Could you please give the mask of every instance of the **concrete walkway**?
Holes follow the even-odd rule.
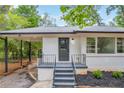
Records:
[[[52,80],[48,80],[50,81],[38,81],[31,86],[30,88],[52,88]]]
[[[31,86],[34,82],[35,81],[32,81],[29,77],[27,73],[27,69],[25,67],[24,69],[20,69],[16,71],[9,75],[1,77],[0,80],[0,88],[27,88]]]

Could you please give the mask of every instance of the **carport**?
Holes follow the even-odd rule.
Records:
[[[4,73],[8,73],[9,71],[8,66],[9,68],[8,63],[9,60],[8,55],[8,47],[9,39],[15,39],[19,41],[20,43],[19,48],[20,46],[19,50],[20,58],[19,56],[20,62],[19,60],[20,64],[20,67],[23,67],[22,63],[23,63],[22,59],[23,55],[22,56],[23,52],[22,49],[24,41],[25,42],[27,46],[28,44],[28,62],[29,62],[28,64],[32,63],[32,42],[37,42],[41,41],[40,42],[42,41],[42,37],[39,33],[39,28],[26,28],[24,29],[15,30],[1,31],[0,34],[0,38],[4,43],[4,47],[3,45],[4,49]]]

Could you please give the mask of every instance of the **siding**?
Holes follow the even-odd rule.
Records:
[[[54,54],[58,55],[58,40],[59,37],[69,37],[70,39],[70,44],[69,44],[70,49],[69,53],[71,54],[69,55],[76,54],[86,54],[87,56],[86,63],[89,69],[90,68],[111,68],[109,69],[113,68],[115,69],[118,68],[122,68],[123,70],[124,66],[124,53],[120,54],[117,53],[113,54],[96,54],[98,53],[91,54],[87,54],[86,51],[86,38],[89,37],[115,37],[115,38],[120,37],[124,37],[124,35],[122,34],[116,34],[112,33],[108,34],[100,33],[99,34],[95,33],[81,33],[83,34],[78,34],[71,36],[68,35],[64,36],[59,35],[50,37],[49,36],[47,37],[43,37],[43,53],[46,54]],[[75,42],[74,43],[73,45],[71,42],[72,38],[73,38]],[[58,60],[58,56],[57,57],[57,62],[59,62]],[[70,61],[71,59],[71,55],[70,57]]]
[[[111,54],[99,54],[95,53],[91,54],[90,53],[86,53],[86,38],[89,37],[96,37],[94,38],[99,37],[116,37],[114,38],[120,37],[124,37],[124,35],[122,34],[99,34],[101,33],[97,34],[93,33],[95,34],[88,33],[90,34],[86,33],[88,34],[82,34],[81,37],[81,51],[82,55],[83,53],[87,55],[86,62],[86,63],[88,67],[88,68],[99,69],[103,68],[104,69],[123,69],[124,67],[124,53],[120,54],[119,53]]]
[[[57,56],[56,55],[57,59],[57,62],[59,62],[58,57],[58,38],[60,37],[44,37],[43,40],[43,54],[56,54]],[[80,48],[81,50],[80,45],[80,37],[71,37],[70,35],[69,39],[70,38],[69,46],[70,50],[69,48],[70,60],[71,63],[71,55],[74,54],[80,54],[81,51]],[[71,39],[73,38],[75,40],[74,44],[71,43]]]

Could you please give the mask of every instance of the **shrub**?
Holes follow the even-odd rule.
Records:
[[[112,72],[112,77],[117,78],[122,78],[123,77],[123,73],[120,71],[116,71]]]
[[[101,79],[103,76],[103,75],[102,71],[98,70],[92,72],[93,76],[97,79]]]

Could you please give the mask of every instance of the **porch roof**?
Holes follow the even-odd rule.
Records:
[[[65,33],[71,33],[75,31],[73,30],[79,30],[78,27],[36,27],[32,28],[28,28],[15,30],[1,31],[0,30],[0,35],[13,34],[55,34],[60,33],[58,34]]]

